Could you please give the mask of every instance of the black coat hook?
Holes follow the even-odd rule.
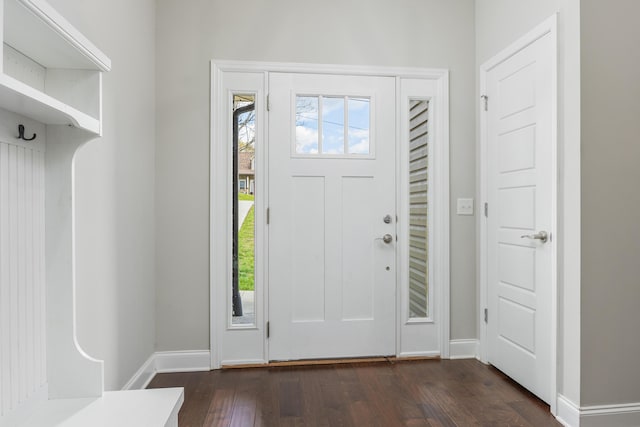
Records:
[[[25,130],[24,125],[20,124],[18,126],[18,130],[19,134],[18,139],[21,139],[27,141],[31,141],[35,139],[36,137],[36,136],[35,132],[31,138],[25,138],[24,134]]]

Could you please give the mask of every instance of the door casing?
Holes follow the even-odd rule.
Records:
[[[489,60],[480,66],[480,101],[479,105],[480,117],[479,195],[480,206],[484,209],[484,204],[488,199],[488,115],[484,113],[484,96],[487,86],[487,74],[493,68],[511,57],[545,35],[552,36],[554,74],[552,78],[551,96],[555,101],[552,107],[552,138],[551,142],[553,155],[552,164],[552,230],[558,230],[557,212],[558,188],[558,165],[557,156],[558,150],[557,137],[558,133],[557,124],[558,120],[557,95],[557,16],[553,15]],[[484,320],[484,311],[488,306],[488,221],[483,211],[477,217],[479,237],[478,241],[479,275],[478,280],[480,297],[479,301],[478,318],[480,333],[479,353],[481,362],[488,363],[488,348],[487,325]],[[557,372],[558,291],[557,282],[558,266],[557,251],[552,254],[551,266],[552,272],[551,295],[551,351],[552,358],[551,369],[551,413],[556,415],[558,389]],[[554,233],[552,238],[557,239],[558,233]]]
[[[263,330],[263,353],[239,360],[222,360],[219,349],[223,344],[223,333],[229,329],[226,315],[229,299],[227,295],[232,268],[225,255],[229,253],[230,220],[231,200],[225,196],[230,184],[227,172],[228,157],[226,126],[221,124],[227,119],[225,103],[228,97],[222,85],[224,73],[256,73],[264,75],[264,88],[268,94],[268,74],[272,72],[376,76],[391,76],[396,78],[396,142],[401,141],[402,134],[401,99],[400,92],[402,79],[420,79],[433,82],[434,92],[429,98],[432,108],[437,111],[432,129],[433,144],[439,148],[435,157],[437,176],[431,187],[435,195],[433,212],[436,237],[435,244],[431,251],[432,264],[436,271],[438,294],[435,302],[439,306],[440,326],[440,357],[449,358],[449,332],[450,328],[449,305],[450,296],[449,239],[449,72],[443,69],[433,69],[309,64],[211,60],[210,178],[210,350],[211,369],[219,369],[224,364],[268,364],[268,340]],[[403,317],[402,296],[399,273],[396,271],[396,356],[403,357],[401,338],[403,330],[408,324]],[[265,321],[268,317],[268,274],[261,272],[264,278],[262,300],[265,304],[257,308],[256,330],[264,329]],[[265,243],[256,249],[256,257],[264,256],[263,268],[267,268],[268,231],[265,231]],[[396,176],[407,166],[396,163]],[[400,200],[401,188],[396,188],[396,205]],[[263,132],[268,135],[266,119]],[[268,138],[264,138],[266,149],[268,151]],[[398,155],[400,144],[396,143],[396,152]],[[268,205],[268,197],[265,206],[255,206],[265,209]],[[267,164],[264,175],[268,175]],[[268,183],[264,182],[264,188],[268,188]],[[396,179],[398,185],[402,180]]]

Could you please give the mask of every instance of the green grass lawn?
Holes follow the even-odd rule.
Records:
[[[239,231],[238,237],[239,273],[239,286],[240,290],[254,290],[254,268],[255,248],[254,207],[252,206],[245,219]],[[254,200],[253,195],[239,194],[239,200]]]

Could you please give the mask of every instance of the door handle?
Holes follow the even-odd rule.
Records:
[[[389,244],[393,241],[393,237],[392,235],[387,233],[383,236],[379,238],[373,239],[376,240],[382,240],[384,243]]]
[[[527,235],[522,235],[521,238],[526,238],[530,239],[539,240],[543,243],[547,242],[549,238],[549,234],[545,231],[539,231],[538,233]]]

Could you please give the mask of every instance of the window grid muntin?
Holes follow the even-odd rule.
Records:
[[[315,94],[299,93],[293,95],[293,103],[294,127],[293,132],[292,157],[329,158],[327,159],[346,158],[374,158],[374,97],[369,95]],[[343,142],[342,154],[330,153],[324,151],[323,136],[324,133],[323,118],[324,99],[334,99],[339,98],[343,99],[342,109],[344,111]],[[349,111],[350,101],[367,102],[366,122],[369,129],[359,129],[367,132],[366,144],[367,152],[356,152],[352,151],[350,143],[350,132],[351,124]],[[317,124],[315,137],[317,142],[317,149],[312,152],[308,151],[300,151],[299,136],[303,133],[299,131],[299,117],[304,117],[308,120],[315,120]],[[315,117],[309,117],[309,113],[300,113],[298,109],[299,105],[299,100],[304,98],[311,99],[317,99],[317,111],[314,111]]]

